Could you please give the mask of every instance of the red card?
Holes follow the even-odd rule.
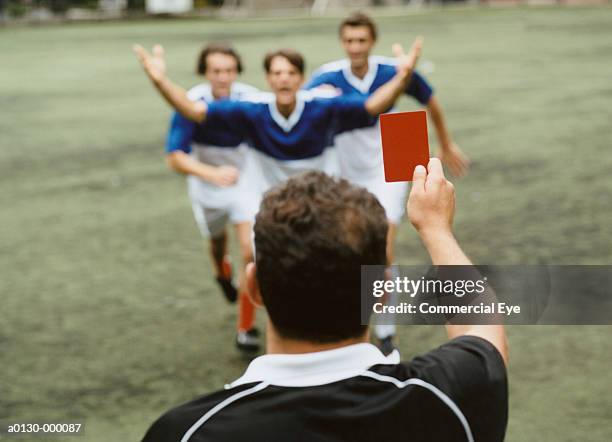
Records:
[[[412,181],[414,170],[417,165],[427,166],[430,158],[428,140],[426,111],[417,111],[415,112],[407,112],[384,114],[380,116],[380,121],[383,155],[385,178],[386,182],[407,181]]]

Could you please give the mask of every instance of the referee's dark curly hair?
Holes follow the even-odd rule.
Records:
[[[347,180],[333,178],[321,172],[311,171],[292,178],[265,194],[254,227],[257,283],[271,321],[278,334],[285,338],[321,343],[334,342],[363,336],[367,327],[360,322],[360,265],[384,265],[386,261],[387,220],[384,209],[373,195],[363,188],[353,186]]]

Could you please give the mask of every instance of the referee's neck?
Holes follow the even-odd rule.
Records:
[[[327,343],[322,343],[285,338],[279,335],[269,320],[268,320],[266,338],[266,354],[299,354],[317,352],[336,349],[346,346],[360,343],[369,342],[369,333],[367,332],[362,336],[358,338],[354,338]]]

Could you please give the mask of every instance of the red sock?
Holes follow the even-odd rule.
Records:
[[[238,331],[246,331],[250,330],[253,326],[255,321],[255,305],[251,301],[248,295],[244,292],[239,294],[239,308],[238,327]]]
[[[221,263],[221,276],[223,279],[230,280],[232,279],[232,266],[230,257],[227,255],[225,255]]]

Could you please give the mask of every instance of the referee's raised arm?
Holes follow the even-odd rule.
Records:
[[[471,266],[472,263],[462,250],[455,238],[452,229],[455,207],[455,193],[453,184],[446,180],[440,160],[436,158],[431,158],[427,168],[418,165],[414,170],[413,183],[407,205],[407,211],[411,222],[416,229],[431,258],[434,265],[444,265]],[[450,339],[465,335],[477,336],[490,342],[500,353],[507,366],[508,360],[508,349],[504,325],[460,325],[446,324],[446,330]]]

